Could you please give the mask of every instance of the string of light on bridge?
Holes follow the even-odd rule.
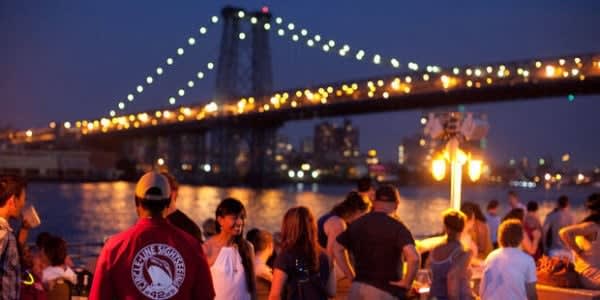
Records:
[[[161,64],[154,70],[152,74],[146,76],[144,83],[137,85],[134,92],[130,93],[126,96],[126,100],[118,101],[117,108],[109,111],[109,116],[114,117],[117,115],[117,111],[124,111],[128,102],[133,102],[136,96],[142,94],[146,88],[150,87],[156,81],[157,77],[164,75],[167,68],[171,68],[175,62],[175,57],[181,57],[185,55],[186,51],[185,47],[180,47],[175,50],[176,55],[167,57],[164,62],[165,65]],[[188,37],[186,43],[188,48],[197,45],[197,38],[206,36],[208,32],[207,26],[200,26],[197,32],[198,37],[192,36]],[[209,24],[214,25],[219,23],[219,16],[212,16]],[[199,71],[197,76],[200,80],[204,78],[204,72]],[[168,102],[173,105],[176,101],[174,97],[169,97]],[[184,89],[178,89],[178,95],[181,96],[186,93]],[[187,84],[189,89],[194,86],[194,82],[190,80]],[[213,70],[214,64],[209,62],[208,70]]]
[[[294,23],[290,22],[286,24],[281,17],[275,17],[274,24],[268,23],[260,24],[255,17],[250,17],[250,23],[254,26],[263,26],[263,30],[275,32],[275,36],[284,38],[287,34],[292,41],[305,45],[310,48],[320,48],[327,53],[336,53],[342,57],[353,57],[359,61],[369,61],[365,59],[367,52],[363,49],[358,49],[352,56],[351,51],[352,47],[350,45],[337,42],[333,39],[324,39],[320,33],[311,34],[305,27],[299,26]],[[395,57],[384,58],[381,54],[373,53],[370,61],[374,64],[388,66],[397,69],[401,67],[400,61]],[[408,62],[407,66],[409,70],[416,71],[420,68],[416,62]],[[439,66],[427,66],[428,71],[436,70],[440,70]],[[241,19],[248,18],[241,10],[237,16]],[[247,35],[244,33],[240,33],[239,38],[243,40]]]
[[[186,93],[186,89],[190,89],[194,87],[196,85],[196,81],[194,80],[203,80],[205,77],[205,73],[214,70],[215,66],[214,62],[209,62],[206,64],[206,68],[197,72],[194,79],[188,80],[186,84],[186,87],[178,88],[177,91],[177,96],[180,97],[184,97]],[[173,96],[172,96],[168,98],[168,103],[171,105],[175,105],[177,101],[177,97]]]
[[[307,106],[356,101],[389,101],[389,97],[394,97],[395,101],[402,101],[402,97],[414,94],[454,90],[476,89],[494,86],[511,86],[515,84],[528,83],[566,79],[585,80],[587,76],[600,77],[600,55],[593,56],[564,58],[549,60],[536,60],[529,63],[517,64],[503,64],[456,68],[450,72],[430,75],[426,72],[402,76],[389,77],[368,81],[343,83],[307,89],[280,91],[265,99],[251,96],[220,104],[213,102],[203,106],[189,107],[184,106],[171,110],[159,110],[89,121],[82,121],[73,128],[71,123],[66,122],[62,125],[67,129],[79,131],[83,134],[87,134],[122,130],[188,121],[199,121],[209,118],[256,113],[262,113],[274,110],[291,109]],[[32,138],[36,133],[31,130],[19,134]],[[54,123],[50,125],[53,129],[58,124]]]

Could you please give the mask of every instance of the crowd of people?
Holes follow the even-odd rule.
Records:
[[[460,210],[448,209],[441,216],[444,232],[427,247],[417,240],[396,214],[402,198],[392,185],[381,185],[375,190],[367,179],[360,180],[357,187],[327,213],[317,218],[307,206],[291,207],[282,218],[281,231],[273,233],[254,227],[244,235],[247,213],[242,202],[234,198],[223,199],[216,208],[214,217],[199,225],[176,207],[179,187],[176,179],[168,173],[148,172],[136,183],[134,201],[138,221],[130,228],[109,238],[97,258],[89,299],[330,299],[343,290],[348,299],[406,299],[409,295],[422,292],[438,299],[536,299],[536,261],[545,256],[563,257],[573,262],[583,288],[600,289],[600,194],[590,195],[585,203],[591,214],[579,223],[570,212],[568,196],[559,196],[555,209],[541,222],[536,201],[522,204],[514,191],[508,194],[509,212],[500,217],[500,202],[494,199],[488,203],[485,214],[477,202],[463,202]],[[35,294],[51,290],[58,280],[74,285],[77,281],[64,239],[46,232],[39,234],[33,247],[26,246],[30,225],[19,216],[26,202],[26,181],[16,176],[1,176],[0,184],[0,299],[38,299]],[[23,220],[19,232],[13,231],[9,219]],[[429,289],[421,291],[423,271],[427,275]]]
[[[26,218],[22,218],[21,214],[26,202],[26,181],[22,178],[14,176],[0,176],[0,299],[46,299],[47,294],[52,295],[55,285],[75,285],[77,281],[77,276],[73,270],[73,263],[67,252],[67,242],[59,236],[46,232],[42,232],[37,235],[34,246],[30,247],[26,244],[30,229],[34,226]],[[20,220],[21,224],[16,235],[10,223],[11,219]]]

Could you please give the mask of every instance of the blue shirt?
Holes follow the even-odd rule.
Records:
[[[497,233],[501,220],[500,216],[494,216],[490,214],[486,213],[486,221],[490,230],[490,237],[492,242],[495,243],[497,242]]]

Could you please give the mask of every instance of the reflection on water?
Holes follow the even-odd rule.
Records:
[[[36,206],[42,219],[42,225],[34,230],[29,237],[31,242],[40,231],[46,231],[64,236],[69,242],[101,242],[107,237],[123,230],[135,223],[137,218],[134,203],[134,192],[135,184],[123,182],[107,183],[63,184],[34,183],[29,186],[28,201]],[[272,231],[278,231],[285,211],[293,206],[302,205],[309,207],[317,217],[329,210],[336,203],[342,199],[352,186],[291,185],[276,189],[256,190],[245,188],[224,188],[181,185],[176,206],[199,224],[208,218],[214,218],[214,211],[219,202],[226,197],[235,197],[245,205],[248,213],[246,228],[259,227]],[[400,187],[402,199],[398,209],[398,214],[402,220],[416,236],[420,236],[440,232],[441,228],[440,213],[449,206],[446,187]],[[547,191],[540,189],[518,191],[523,203],[534,199],[540,203],[540,216],[545,216],[555,205],[555,198],[564,193],[570,197],[577,220],[583,219],[585,213],[582,204],[586,196],[599,189],[567,187],[559,191]],[[488,201],[495,198],[501,202],[501,214],[508,212],[505,188],[468,186],[463,191],[463,199],[480,203],[484,209]]]

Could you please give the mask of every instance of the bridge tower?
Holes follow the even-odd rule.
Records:
[[[272,91],[272,80],[271,57],[269,42],[269,31],[264,29],[264,24],[269,23],[272,15],[266,11],[248,13],[240,8],[227,6],[222,9],[223,27],[217,70],[216,89],[216,100],[219,102],[231,100],[246,95],[265,95]],[[255,17],[257,24],[253,25],[247,20]],[[244,18],[240,18],[240,12]]]
[[[244,9],[228,6],[223,8],[222,13],[223,28],[218,62],[215,95],[217,103],[229,102],[242,97],[252,95],[258,100],[272,92],[272,75],[271,54],[269,42],[269,31],[265,29],[265,25],[271,21],[271,15],[266,8],[256,12],[246,12]],[[210,146],[210,161],[218,166],[220,176],[223,180],[235,182],[245,178],[252,178],[252,184],[261,185],[262,180],[267,178],[272,165],[268,155],[277,130],[282,124],[253,126],[252,128],[239,128],[235,123],[211,130],[209,134]],[[240,167],[240,161],[246,156],[249,160],[249,167]]]

